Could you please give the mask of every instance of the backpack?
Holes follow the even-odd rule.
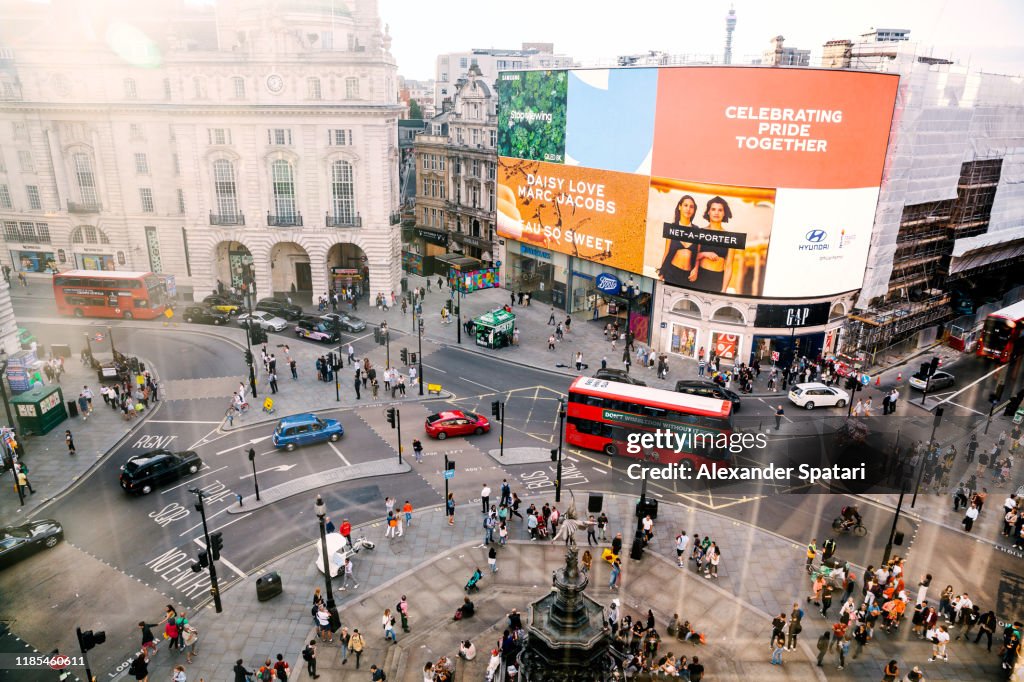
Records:
[[[131,675],[136,675],[138,672],[139,665],[138,667],[139,658],[134,658],[127,672]]]
[[[312,652],[311,648],[307,646],[302,652],[302,656],[303,660],[308,662],[312,660]]]

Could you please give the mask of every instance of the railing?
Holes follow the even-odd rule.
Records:
[[[236,214],[215,214],[211,212],[210,215],[210,225],[219,226],[224,226],[245,225],[245,221],[244,214],[240,213]]]
[[[299,227],[303,226],[303,220],[301,212],[291,215],[274,215],[268,212],[267,215],[267,225],[277,227]]]
[[[99,213],[101,210],[101,205],[97,203],[74,202],[69,200],[67,203],[68,213],[79,214]]]
[[[326,227],[341,228],[358,228],[362,227],[362,221],[360,215],[346,217],[340,216],[331,216],[328,212],[325,216],[325,221]]]

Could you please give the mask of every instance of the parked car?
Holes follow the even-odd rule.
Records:
[[[262,311],[255,311],[252,313],[246,313],[238,315],[237,319],[240,326],[247,327],[247,322],[251,320],[253,325],[263,329],[278,332],[285,330],[290,325],[287,321],[268,312]]]
[[[741,405],[741,398],[736,392],[719,385],[712,381],[704,380],[681,380],[676,382],[675,391],[677,392],[722,400],[729,400],[732,404],[732,409],[733,413],[740,411]]]
[[[199,305],[186,307],[182,316],[187,323],[194,323],[220,325],[227,324],[230,320],[230,315],[209,306],[203,306]]]
[[[317,319],[300,319],[297,324],[294,330],[299,337],[321,342],[324,343],[330,343],[337,342],[340,338],[340,334],[324,321]]]
[[[834,387],[830,387],[818,382],[794,384],[788,395],[789,400],[798,406],[811,410],[817,407],[827,407],[831,406],[840,407],[846,406],[849,400],[849,394],[844,390]]]
[[[293,321],[298,320],[303,314],[302,307],[272,298],[266,298],[259,301],[255,306],[255,310],[268,312],[287,320]]]
[[[272,436],[272,441],[275,447],[293,451],[297,446],[329,441],[334,442],[344,435],[344,430],[339,421],[332,419],[322,419],[312,413],[305,413],[285,417],[280,420]]]
[[[203,465],[201,458],[193,451],[172,452],[165,449],[156,449],[140,455],[133,456],[121,467],[120,484],[125,491],[131,493],[149,494],[158,486],[178,479],[186,475],[195,474]]]
[[[597,370],[593,377],[604,380],[630,384],[638,386],[646,386],[647,384],[639,379],[635,378],[623,370],[607,368]]]
[[[63,529],[60,523],[51,519],[43,519],[16,526],[7,526],[0,529],[0,567],[7,567],[43,549],[48,549],[57,545],[64,537]]]
[[[352,332],[360,332],[366,329],[366,322],[355,316],[342,313],[327,313],[320,318],[331,325],[337,323],[343,331]]]
[[[928,391],[934,391],[954,386],[955,382],[955,377],[951,374],[947,372],[939,370],[934,373],[927,385]],[[909,387],[919,390],[925,391],[926,379],[919,371],[909,379]]]
[[[490,422],[483,416],[475,413],[452,410],[429,415],[426,419],[425,425],[426,433],[431,437],[443,440],[450,436],[456,436],[474,434],[478,435],[488,432],[490,428]]]
[[[214,294],[207,296],[203,299],[202,303],[224,313],[231,315],[236,315],[240,313],[242,309],[243,303],[240,299],[230,296]]]

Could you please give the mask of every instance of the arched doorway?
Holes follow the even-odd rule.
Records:
[[[363,250],[358,245],[350,243],[335,243],[328,251],[326,265],[329,286],[332,291],[341,292],[353,289],[357,295],[368,297],[370,293],[368,260]]]
[[[252,254],[244,244],[234,241],[225,241],[217,244],[215,248],[214,261],[214,272],[216,279],[228,289],[233,288],[237,290],[241,290],[243,282],[254,279]]]
[[[291,294],[298,293],[301,297],[308,297],[311,301],[313,289],[310,258],[306,250],[300,245],[294,242],[280,242],[273,245],[270,252],[270,264],[273,293]]]

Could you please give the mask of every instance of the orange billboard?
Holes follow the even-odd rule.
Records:
[[[548,249],[633,272],[642,271],[644,253],[643,236],[646,227],[648,176],[504,157],[498,157],[497,231],[500,236],[533,244]]]
[[[653,176],[753,187],[782,187],[798,189],[837,189],[877,187],[880,183],[898,81],[897,75],[818,69],[700,67],[659,70],[652,165]]]

